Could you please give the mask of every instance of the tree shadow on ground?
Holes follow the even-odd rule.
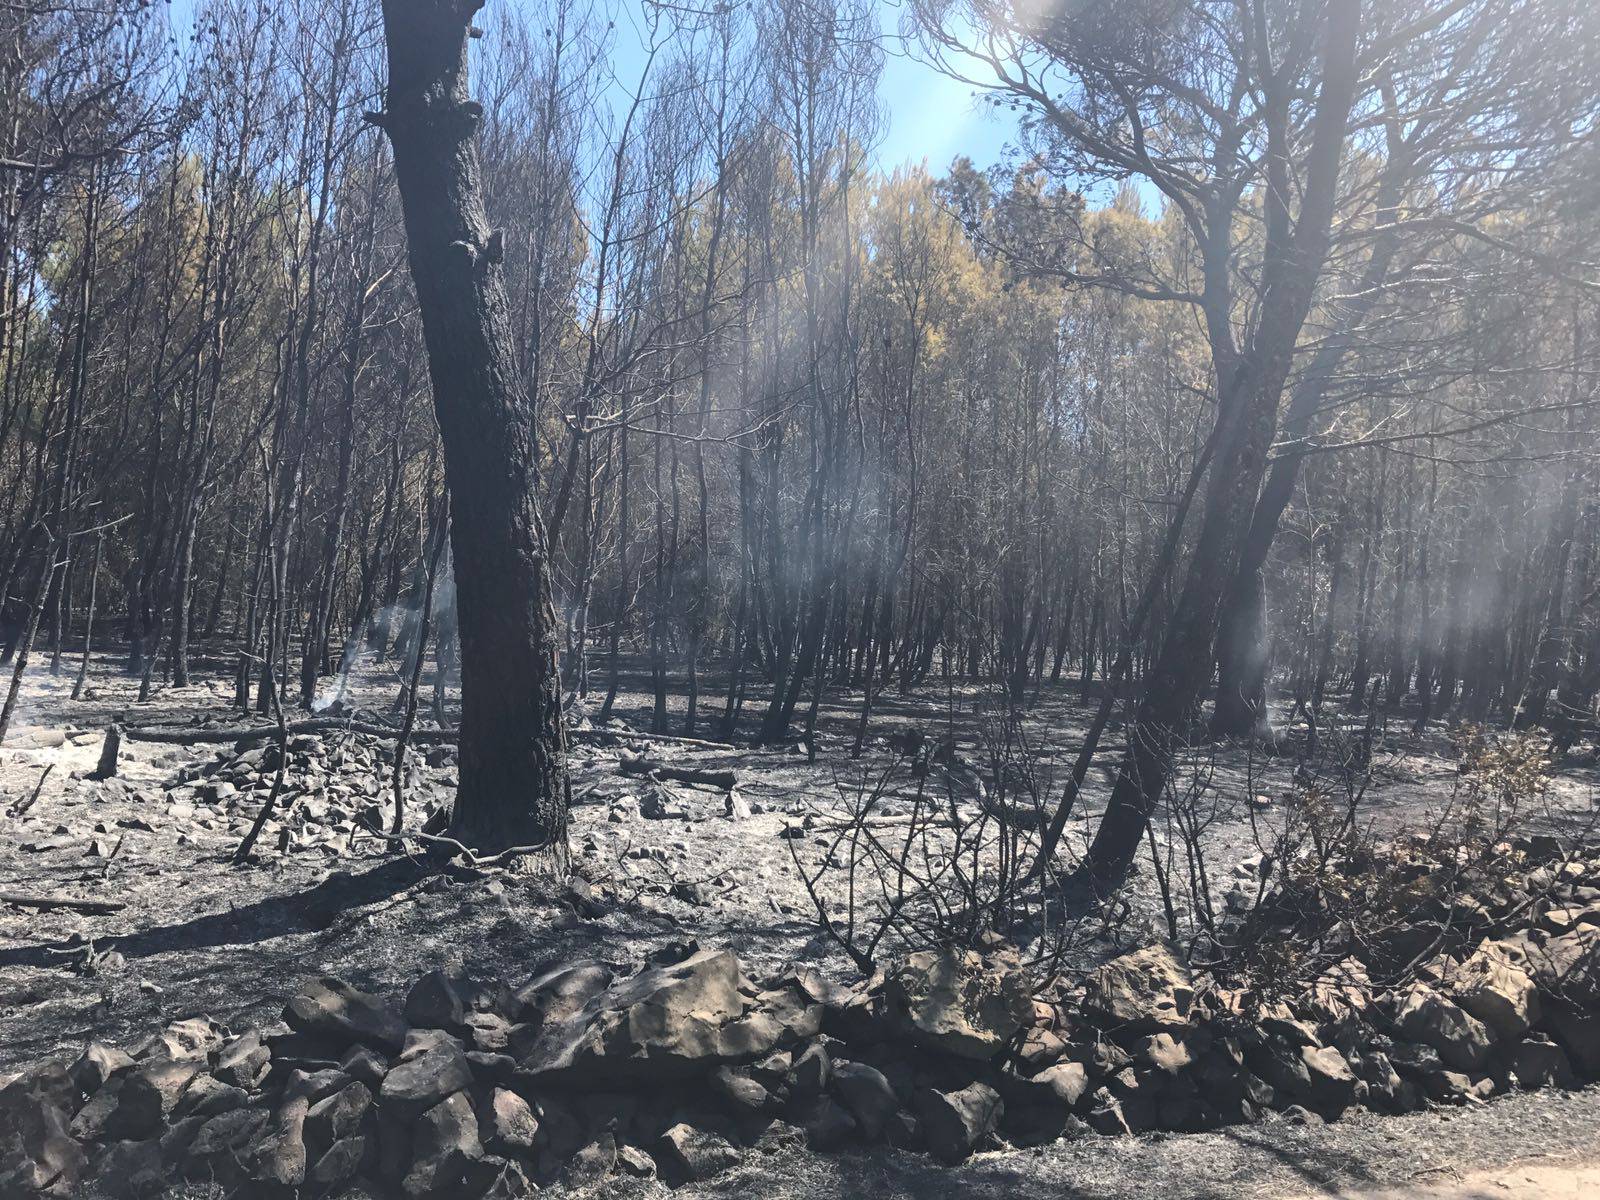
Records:
[[[253,944],[296,932],[312,932],[326,929],[344,913],[393,897],[430,874],[426,868],[406,858],[394,858],[358,875],[339,871],[309,889],[268,897],[224,912],[204,914],[179,923],[159,926],[124,935],[110,935],[96,942],[99,951],[117,950],[126,958],[138,959],[170,952]],[[0,950],[0,968],[61,966],[60,950],[43,943]]]

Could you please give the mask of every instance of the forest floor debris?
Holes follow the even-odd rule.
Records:
[[[127,1051],[93,1041],[75,1058],[24,1071],[0,1089],[0,1190],[23,1196],[73,1196],[85,1185],[121,1196],[157,1195],[179,1178],[243,1194],[515,1197],[549,1185],[584,1186],[616,1172],[677,1187],[713,1179],[753,1156],[800,1143],[819,1154],[881,1144],[955,1165],[986,1149],[1019,1150],[1097,1135],[1199,1132],[1255,1123],[1272,1114],[1296,1126],[1319,1126],[1355,1109],[1404,1114],[1432,1105],[1474,1105],[1501,1093],[1573,1088],[1600,1075],[1600,848],[1561,855],[1560,909],[1526,905],[1526,893],[1484,894],[1480,926],[1502,930],[1461,959],[1441,958],[1430,984],[1383,990],[1367,981],[1385,962],[1382,949],[1297,985],[1290,1000],[1232,990],[1159,943],[1120,955],[1083,977],[1033,978],[1013,949],[920,951],[849,989],[806,967],[752,980],[732,951],[683,941],[631,966],[597,958],[547,964],[520,986],[429,970],[399,996],[368,993],[332,975],[301,982],[275,1023],[234,1032],[206,1016],[174,1020]],[[1528,877],[1553,863],[1530,845],[1508,849]]]
[[[226,865],[272,778],[271,745],[125,743],[119,777],[95,782],[99,735],[0,750],[0,781],[8,806],[39,791],[0,843],[0,869],[10,890],[126,905],[106,914],[0,905],[0,1070],[11,1072],[80,1053],[88,1040],[129,1047],[196,1015],[245,1039],[245,1050],[211,1046],[205,1060],[218,1085],[248,1090],[251,1032],[269,1031],[305,982],[329,974],[413,1017],[407,994],[424,971],[459,988],[463,1018],[430,1016],[471,1055],[496,1057],[511,1049],[516,1022],[488,983],[527,980],[536,965],[599,961],[626,978],[641,960],[669,961],[688,945],[735,947],[745,976],[770,980],[790,961],[814,961],[833,981],[848,982],[853,965],[822,935],[793,860],[820,865],[864,785],[891,762],[915,762],[885,737],[859,762],[847,757],[849,712],[841,710],[812,762],[803,748],[674,745],[623,727],[576,749],[573,849],[579,873],[569,886],[472,869],[439,873],[362,834],[362,806],[381,803],[391,761],[381,740],[327,729],[291,742],[288,782],[296,791],[248,867]],[[851,1149],[828,1172],[922,1171],[864,1143],[909,1142],[908,1124],[939,1129],[941,1151],[978,1150],[961,1174],[970,1180],[1023,1153],[982,1150],[995,1131],[1009,1143],[1028,1108],[991,1079],[957,1076],[902,1097],[886,1064],[832,1048],[828,1107],[789,1127],[797,1141]],[[1400,1082],[1445,1096],[1481,1088],[1491,1058],[1511,1085],[1563,1085],[1593,1070],[1549,1022],[1564,1019],[1559,1005],[1532,1018],[1515,973],[1533,974],[1504,955],[1471,969],[1475,990],[1416,999],[1429,1054]],[[584,1141],[559,1163],[563,1177],[620,1180],[663,1169],[677,1181],[721,1161],[725,1180],[750,1179],[805,1149],[783,1143],[751,1155],[730,1132],[697,1125],[686,1107],[672,1125],[609,1148]],[[1056,1029],[1030,1043],[1028,1087],[1094,1130],[1144,1124],[1137,1063],[1054,1061]],[[1455,764],[1428,745],[1409,742],[1387,750],[1366,801],[1375,814],[1422,814],[1454,774]],[[1311,1091],[1296,1102],[1307,1112],[1369,1080],[1322,1035],[1260,1070]],[[1292,762],[1244,760],[1232,751],[1205,765],[1213,789],[1272,798],[1291,783]],[[326,1126],[308,1095],[305,1115],[231,1116],[215,1153]],[[502,1159],[528,1130],[513,1100],[470,1096],[482,1156]],[[452,753],[442,744],[413,748],[407,790],[414,817],[448,798]],[[1148,1073],[1193,1074],[1203,1056],[1153,1016],[1134,1047]],[[696,1105],[736,1110],[793,1084],[743,1071],[708,1072]],[[1002,1032],[911,1019],[897,1045],[989,1046]],[[1543,935],[1587,938],[1595,897],[1575,891],[1539,916]],[[1241,799],[1222,874],[1228,887],[1253,872],[1248,801]],[[115,681],[94,701],[69,707],[80,736],[128,715]],[[225,696],[204,688],[161,696],[162,718],[225,713]],[[933,774],[982,761],[981,720],[968,715],[944,765],[923,753]],[[1580,763],[1557,778],[1558,801],[1579,819],[1590,810],[1591,768]],[[473,1161],[466,1114],[445,1112],[426,1136]],[[936,731],[941,703],[886,708],[883,727]],[[1044,715],[1065,747],[1081,711],[1067,698]],[[910,1014],[945,985],[928,976],[895,994]],[[1121,934],[1135,943],[1161,933],[1156,913],[1138,911]],[[623,768],[633,755],[703,777],[687,781]],[[903,795],[886,795],[881,819],[904,822],[914,784],[908,770]],[[1102,1154],[1081,1137],[1043,1151],[1060,1171],[1071,1154]],[[66,705],[33,713],[35,728],[66,728]],[[308,1054],[297,1068],[311,1075],[337,1067]],[[1152,1001],[1152,1013],[1182,1009],[1176,993]],[[1077,846],[1093,822],[1090,808],[1073,825]],[[222,1092],[179,1121],[232,1101]],[[1134,1070],[1134,1087],[1118,1095],[1121,1070]],[[1340,1139],[1348,1119],[1313,1136]],[[1474,1067],[1481,1040],[1500,1038]],[[486,1111],[505,1128],[485,1133]],[[688,1185],[716,1195],[716,1180]],[[1491,1107],[1532,1102],[1518,1094]]]

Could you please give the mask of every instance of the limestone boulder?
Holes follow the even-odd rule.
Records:
[[[948,1091],[932,1088],[920,1089],[915,1097],[917,1110],[930,1153],[952,1165],[965,1159],[995,1132],[1004,1114],[1004,1105],[998,1092],[980,1081],[963,1088]]]
[[[476,1114],[465,1092],[456,1092],[422,1113],[413,1124],[411,1132],[412,1162],[402,1181],[402,1193],[409,1198],[459,1195],[473,1165],[484,1157]]]
[[[1186,1024],[1195,993],[1190,969],[1168,946],[1158,944],[1121,956],[1102,965],[1088,978],[1084,996],[1084,1012],[1110,1027],[1135,1032],[1159,1032],[1163,1027]]]
[[[172,1116],[185,1090],[202,1069],[199,1062],[152,1059],[141,1063],[124,1077],[117,1108],[108,1121],[107,1133],[114,1138],[139,1139],[158,1134]]]
[[[1425,984],[1416,984],[1402,996],[1395,1014],[1395,1026],[1403,1037],[1433,1048],[1445,1065],[1459,1072],[1475,1071],[1482,1066],[1493,1048],[1495,1039],[1490,1027],[1442,994]]]
[[[453,1094],[472,1085],[472,1074],[461,1044],[453,1038],[442,1034],[432,1038],[413,1038],[411,1047],[385,1075],[379,1090],[379,1100],[384,1120],[409,1123]]]
[[[985,955],[973,950],[944,949],[913,953],[887,978],[886,989],[894,1011],[910,1039],[940,1052],[978,1061],[992,1059],[1034,1020],[1031,991],[1015,957],[1005,953]]]
[[[725,1063],[751,1061],[781,1047],[814,1036],[821,1027],[821,1006],[795,986],[745,996],[737,958],[725,949],[695,952],[680,962],[654,966],[598,992],[564,1019],[546,1020],[520,1060],[522,1072],[533,1079],[584,1089],[685,1078]]]
[[[863,1136],[871,1140],[880,1138],[889,1122],[899,1109],[899,1101],[887,1078],[882,1072],[867,1064],[840,1060],[834,1064],[833,1087],[843,1105],[850,1113]]]
[[[667,1128],[657,1140],[653,1148],[655,1161],[673,1182],[685,1182],[706,1179],[719,1174],[737,1164],[741,1157],[738,1149],[718,1133],[681,1121]]]
[[[70,1132],[72,1086],[66,1069],[54,1064],[15,1081],[0,1090],[0,1195],[26,1197],[39,1195],[72,1196],[88,1161],[84,1150]]]
[[[1460,1007],[1492,1028],[1501,1039],[1511,1040],[1520,1038],[1540,1020],[1540,998],[1534,980],[1494,943],[1485,941],[1461,966],[1451,980],[1450,995]]]
[[[341,980],[328,975],[307,984],[286,1005],[284,1019],[293,1031],[343,1044],[359,1043],[387,1053],[398,1051],[404,1042],[407,1030],[406,1024],[378,997],[358,990]]]

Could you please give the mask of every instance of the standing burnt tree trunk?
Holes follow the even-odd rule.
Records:
[[[563,860],[570,787],[560,706],[556,626],[546,536],[536,501],[536,462],[531,421],[513,360],[500,231],[490,231],[485,214],[475,136],[483,109],[468,97],[467,41],[478,0],[383,0],[389,69],[385,112],[372,117],[390,136],[430,369],[452,508],[451,538],[457,585],[462,703],[459,785],[450,832],[470,847],[493,851],[518,846],[540,847]]]

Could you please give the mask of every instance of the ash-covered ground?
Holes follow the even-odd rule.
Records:
[[[336,731],[291,736],[282,806],[246,866],[230,862],[276,774],[273,744],[124,742],[115,779],[92,780],[106,726],[259,727],[264,719],[239,720],[222,662],[210,682],[135,703],[137,686],[110,656],[95,659],[85,699],[70,700],[71,675],[30,674],[22,712],[0,757],[0,891],[114,903],[116,911],[95,913],[0,903],[0,1074],[102,1040],[132,1042],[168,1020],[204,1013],[233,1026],[274,1019],[300,979],[329,972],[371,991],[400,989],[433,966],[479,981],[521,982],[545,964],[589,955],[627,966],[670,941],[732,946],[752,971],[804,960],[849,980],[857,967],[819,927],[804,871],[837,922],[849,914],[838,832],[875,791],[874,820],[904,821],[923,793],[945,797],[959,814],[978,812],[978,779],[996,796],[994,710],[983,690],[932,685],[918,695],[879,698],[863,755],[851,757],[860,697],[838,694],[821,706],[814,744],[706,746],[649,737],[649,696],[626,689],[603,736],[585,736],[574,749],[571,848],[580,886],[496,872],[439,872],[366,830],[391,812],[392,748],[380,739]],[[1072,1142],[1020,1154],[984,1155],[954,1172],[886,1151],[827,1160],[753,1158],[702,1194],[860,1195],[1031,1194],[1112,1196],[1134,1189],[1189,1196],[1289,1195],[1362,1188],[1435,1186],[1489,1171],[1482,1194],[1504,1194],[1497,1172],[1530,1159],[1562,1162],[1596,1157],[1600,1094],[1511,1096],[1472,1112],[1354,1119],[1318,1129],[1269,1125],[1220,1134]],[[1236,746],[1195,753],[1179,788],[1205,801],[1207,849],[1220,885],[1270,837],[1294,778],[1296,756]],[[1391,828],[1425,826],[1452,805],[1460,775],[1446,731],[1413,736],[1400,723],[1376,736],[1361,802],[1363,818]],[[1094,707],[1068,686],[1044,691],[1025,723],[1029,783],[1053,805]],[[1586,828],[1600,788],[1591,754],[1584,746],[1555,772],[1533,824]],[[448,801],[455,779],[450,747],[420,744],[409,752],[405,800],[413,822]],[[673,768],[735,772],[736,787],[644,778],[623,771],[626,754]],[[1068,859],[1087,844],[1109,774],[1097,767],[1064,838]],[[397,689],[392,674],[370,671],[352,678],[345,704],[384,715]],[[1155,905],[1135,903],[1120,933],[1133,941],[1162,934]],[[1356,721],[1323,734],[1338,759],[1366,727]],[[920,741],[930,766],[919,781],[906,748]],[[925,750],[944,739],[955,745],[936,761]],[[682,699],[676,697],[671,730],[682,733]],[[1115,733],[1098,761],[1116,763]],[[1323,764],[1318,776],[1331,789],[1338,772]]]

